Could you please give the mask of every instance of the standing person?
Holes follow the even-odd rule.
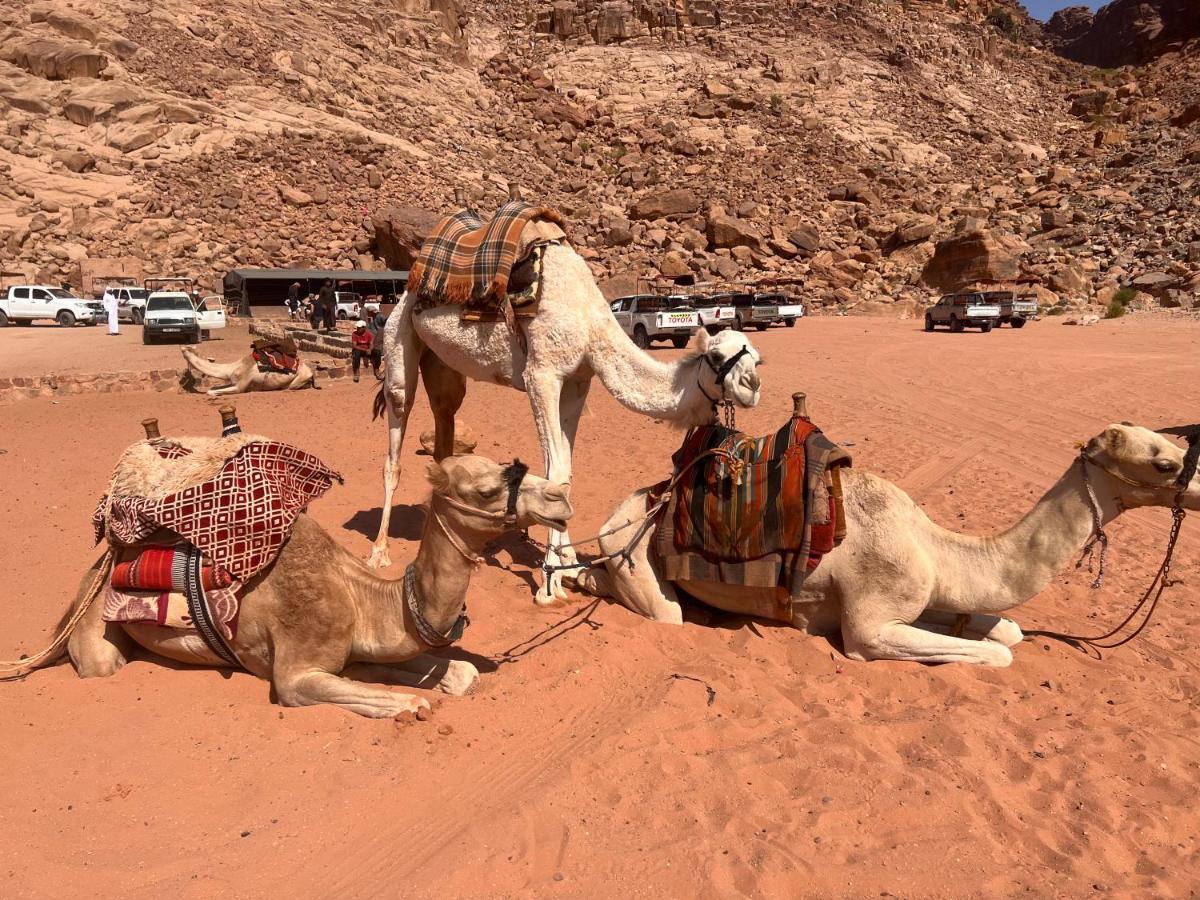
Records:
[[[118,303],[114,290],[106,290],[103,299],[103,304],[107,314],[108,328],[108,336],[119,336]]]
[[[299,281],[292,283],[288,290],[287,298],[285,304],[289,312],[289,319],[296,320],[299,314],[301,302],[301,287]]]
[[[374,374],[377,380],[383,380],[379,370],[382,362],[383,334],[388,319],[379,308],[372,312],[368,310],[367,329],[371,334],[373,341],[371,355],[371,361]]]
[[[332,332],[336,327],[336,295],[332,280],[327,278],[319,291],[317,305],[320,310],[320,316],[323,320],[325,331]]]
[[[354,382],[360,382],[359,373],[361,362],[364,357],[370,358],[378,378],[378,365],[375,361],[374,346],[374,339],[371,332],[367,330],[367,323],[360,319],[356,324],[351,336],[352,342],[352,369]]]

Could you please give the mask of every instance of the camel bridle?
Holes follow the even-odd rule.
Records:
[[[505,512],[495,512],[476,508],[446,495],[435,492],[431,498],[430,515],[443,532],[453,547],[476,569],[484,563],[485,558],[471,551],[449,527],[437,507],[437,503],[444,503],[463,513],[479,517],[492,522],[501,521],[507,528],[517,523],[517,507],[522,483],[528,471],[528,466],[515,458],[512,463],[502,470],[507,492]],[[460,639],[470,622],[465,603],[449,631],[442,633],[432,626],[424,615],[425,603],[418,586],[414,562],[405,571],[403,588],[405,604],[421,641],[435,649],[447,647]]]
[[[697,384],[703,396],[710,402],[715,417],[719,405],[724,409],[724,425],[731,430],[736,429],[734,404],[727,396],[727,380],[733,369],[742,357],[749,354],[749,346],[743,346],[740,350],[718,365],[707,353],[702,354],[701,358],[714,374],[717,385],[720,390],[720,399],[710,397],[700,381],[698,368],[697,375]]]
[[[1090,573],[1097,545],[1099,549],[1099,562],[1097,574],[1091,585],[1092,589],[1099,589],[1104,579],[1108,537],[1104,529],[1102,511],[1089,474],[1089,465],[1098,468],[1119,481],[1137,488],[1154,490],[1175,489],[1172,507],[1172,524],[1163,561],[1147,589],[1128,615],[1116,626],[1103,634],[1089,637],[1040,630],[1032,633],[1076,642],[1098,653],[1102,649],[1115,649],[1133,640],[1147,627],[1167,586],[1171,584],[1169,574],[1177,543],[1186,514],[1182,501],[1200,462],[1200,424],[1161,429],[1157,433],[1183,437],[1188,445],[1180,472],[1173,485],[1157,485],[1136,481],[1094,458],[1083,447],[1078,458],[1083,483],[1093,518],[1093,530],[1076,565],[1077,570],[1086,562]],[[1148,603],[1149,607],[1141,622],[1129,634],[1113,641],[1138,615]]]

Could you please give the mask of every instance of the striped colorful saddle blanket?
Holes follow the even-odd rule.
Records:
[[[781,598],[794,594],[823,556],[839,544],[845,533],[840,468],[851,465],[851,458],[806,417],[794,416],[776,433],[758,439],[716,424],[691,430],[673,458],[676,473],[682,473],[655,535],[655,547],[669,581],[706,582],[777,590]]]
[[[506,321],[515,332],[516,318],[531,318],[535,315],[540,283],[540,244],[530,245],[520,260],[522,234],[531,220],[542,219],[562,227],[563,219],[555,209],[509,200],[487,223],[472,209],[461,210],[440,220],[425,241],[417,259],[409,269],[408,289],[417,299],[415,311],[443,305],[462,305],[461,321]]]

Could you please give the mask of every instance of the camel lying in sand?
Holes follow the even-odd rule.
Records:
[[[251,353],[233,363],[217,363],[202,357],[189,347],[183,346],[181,351],[191,377],[196,380],[201,376],[224,382],[223,386],[211,388],[206,392],[211,396],[259,391],[294,390],[315,385],[315,372],[301,360],[295,373],[261,372]]]
[[[1093,533],[1096,514],[1104,524],[1128,509],[1150,506],[1171,507],[1178,497],[1183,509],[1200,510],[1200,477],[1193,477],[1182,494],[1175,483],[1183,469],[1184,451],[1164,436],[1141,427],[1115,424],[1088,443],[1075,463],[1020,522],[999,536],[980,538],[950,532],[933,523],[902,490],[879,477],[847,470],[842,476],[847,524],[846,540],[825,557],[793,599],[792,625],[814,634],[842,634],[846,656],[858,660],[888,659],[1007,666],[1013,661],[1011,649],[1024,638],[1015,622],[995,616],[1036,596],[1079,551]],[[660,622],[681,623],[681,610],[673,583],[664,581],[650,551],[653,529],[642,529],[628,559],[616,558],[576,579],[580,589],[615,598],[633,610]],[[601,552],[612,554],[629,542],[647,506],[645,489],[624,500],[602,528]],[[736,613],[748,613],[746,588],[688,582],[677,585],[700,601]],[[954,636],[964,632],[982,640]]]
[[[232,648],[249,672],[270,680],[279,703],[287,707],[330,703],[364,716],[380,718],[428,707],[426,699],[359,683],[344,676],[395,685],[434,688],[459,696],[471,686],[479,673],[471,663],[425,655],[431,647],[408,606],[410,600],[437,636],[450,635],[460,616],[474,564],[483,545],[506,530],[538,525],[562,529],[573,512],[563,489],[529,474],[514,488],[509,488],[508,470],[483,456],[461,456],[430,464],[427,474],[434,487],[419,551],[413,566],[415,594],[406,598],[404,580],[381,580],[362,562],[341,547],[307,515],[298,516],[292,534],[271,566],[247,582]],[[131,657],[136,644],[176,662],[214,666],[226,665],[196,632],[142,623],[114,623],[101,620],[102,604],[93,603],[72,633],[66,648],[80,677],[112,676]],[[85,576],[71,610],[83,602],[99,570],[99,561]],[[506,522],[510,490],[516,490],[515,521]]]

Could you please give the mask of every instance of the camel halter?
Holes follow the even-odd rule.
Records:
[[[1182,505],[1183,497],[1195,474],[1200,457],[1200,424],[1159,430],[1158,433],[1184,437],[1188,444],[1181,471],[1175,482],[1176,492],[1172,507],[1173,520],[1163,561],[1147,589],[1131,611],[1118,625],[1101,635],[1089,636],[1072,635],[1053,631],[1037,631],[1030,633],[1078,643],[1098,653],[1102,649],[1115,649],[1133,640],[1147,627],[1166,588],[1170,584],[1169,575],[1175,549],[1186,513]],[[1120,481],[1135,487],[1161,490],[1163,486],[1138,482],[1096,461],[1083,449],[1078,459],[1082,478],[1093,516],[1093,531],[1076,566],[1077,570],[1086,562],[1091,573],[1096,544],[1100,547],[1098,572],[1091,587],[1097,589],[1103,584],[1108,538],[1103,526],[1102,512],[1089,476],[1089,465],[1099,468]],[[1144,617],[1132,632],[1116,640],[1112,640],[1133,621],[1149,603]]]
[[[699,379],[699,369],[697,373],[697,384],[702,394],[709,401],[716,417],[718,405],[722,406],[724,425],[729,429],[736,430],[735,414],[735,405],[727,396],[726,381],[733,368],[741,358],[749,353],[749,346],[743,346],[737,353],[727,359],[719,367],[706,352],[701,357],[713,372],[718,386],[721,392],[719,400],[708,395]]]
[[[529,468],[517,458],[503,472],[507,490],[506,510],[502,513],[481,510],[436,492],[431,499],[430,514],[455,549],[477,569],[485,561],[484,557],[474,553],[449,528],[436,506],[438,502],[446,503],[462,512],[493,521],[501,520],[505,526],[515,525],[517,518],[516,508],[522,483]],[[406,568],[403,589],[405,603],[421,641],[434,649],[449,646],[461,638],[469,621],[465,602],[459,615],[448,632],[443,633],[434,628],[425,617],[423,611],[426,605],[417,585],[415,562]]]

